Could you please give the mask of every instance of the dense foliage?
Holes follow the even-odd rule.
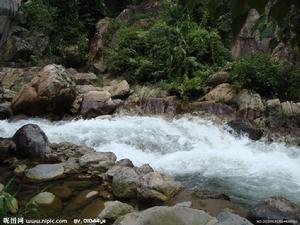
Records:
[[[261,94],[266,97],[277,97],[283,100],[289,100],[300,101],[300,70],[290,63],[286,62],[275,62],[270,56],[261,54],[254,54],[256,55],[249,56],[238,61],[234,62],[232,71],[231,72],[231,81],[237,86],[243,88],[251,89]]]
[[[153,83],[162,82],[163,86],[180,95],[193,95],[196,89],[200,95],[199,89],[207,77],[215,68],[224,66],[230,58],[229,51],[224,45],[218,31],[212,27],[208,29],[207,22],[203,21],[207,17],[206,13],[202,15],[202,19],[198,20],[190,18],[187,14],[180,13],[183,6],[175,2],[169,6],[155,22],[147,27],[129,26],[122,25],[116,34],[117,38],[112,48],[107,51],[107,59],[110,72],[117,74],[122,74],[132,83]]]

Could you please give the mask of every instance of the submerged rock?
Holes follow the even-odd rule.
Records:
[[[204,211],[193,209],[185,207],[168,207],[160,206],[158,207],[153,207],[138,213],[132,213],[128,214],[122,218],[118,219],[113,225],[170,225],[212,225],[217,222],[216,218],[212,217]]]
[[[18,157],[22,158],[26,158],[33,159],[31,158],[44,159],[48,157],[48,156],[51,152],[51,148],[49,147],[49,143],[48,139],[46,135],[41,129],[38,125],[33,124],[29,124],[22,127],[14,134],[13,139],[14,142],[16,146],[16,153]]]

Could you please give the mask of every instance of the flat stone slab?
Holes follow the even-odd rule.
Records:
[[[54,180],[60,178],[64,176],[64,168],[62,164],[40,164],[26,171],[25,175],[28,178],[32,181],[40,182],[45,181]]]

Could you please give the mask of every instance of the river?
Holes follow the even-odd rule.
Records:
[[[282,143],[268,143],[264,141],[255,142],[245,137],[237,137],[231,134],[226,127],[215,124],[211,121],[202,119],[197,117],[187,116],[175,119],[167,119],[160,117],[119,116],[121,117],[99,118],[87,120],[76,120],[64,122],[52,122],[40,119],[31,119],[15,121],[0,121],[0,137],[10,137],[23,125],[30,123],[38,124],[45,132],[51,142],[60,142],[67,141],[78,144],[84,144],[94,148],[98,151],[112,151],[117,155],[118,159],[127,158],[131,159],[135,165],[149,164],[156,169],[170,174],[190,187],[222,192],[227,194],[236,201],[250,205],[254,204],[260,199],[276,195],[283,196],[294,202],[300,203],[300,147],[289,147]]]

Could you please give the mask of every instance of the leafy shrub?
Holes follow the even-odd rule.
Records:
[[[269,97],[277,97],[283,100],[289,100],[300,101],[300,69],[290,63],[286,62],[280,62],[280,63],[273,61],[271,57],[267,55],[261,54],[255,54],[242,59],[233,63],[233,68],[230,74],[230,78],[233,83],[238,87],[251,89],[259,93],[264,96]]]
[[[202,76],[197,75],[203,66],[223,66],[230,57],[229,52],[222,43],[221,39],[217,33],[213,31],[209,31],[193,22],[184,19],[181,24],[173,25],[169,25],[163,20],[157,20],[147,31],[133,26],[129,27],[122,26],[117,33],[117,38],[115,43],[112,48],[108,49],[106,55],[109,71],[115,74],[122,74],[132,83],[150,83],[163,82],[165,87],[169,87],[175,91],[176,83],[181,84],[177,91],[179,95],[183,95],[189,90],[195,89],[196,85],[201,86]],[[181,85],[186,85],[186,88]]]

